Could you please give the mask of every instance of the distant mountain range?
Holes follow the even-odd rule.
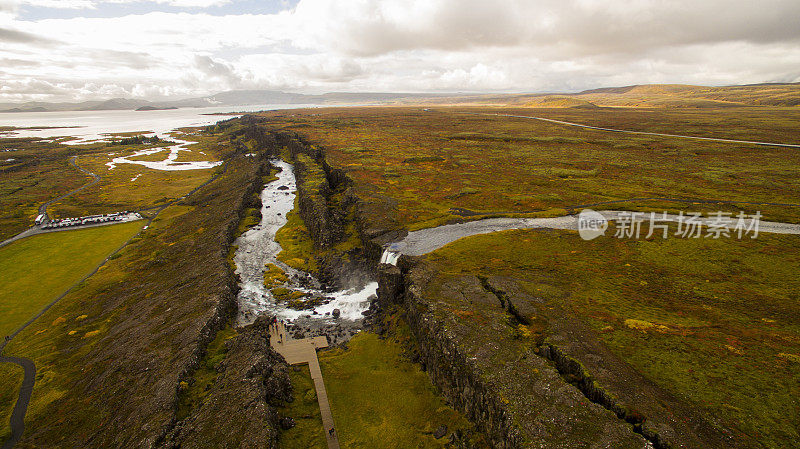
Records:
[[[471,105],[487,105],[541,108],[635,107],[650,108],[710,108],[756,106],[794,107],[800,106],[800,83],[766,83],[760,84],[715,87],[691,85],[665,84],[639,85],[593,89],[575,93],[543,94],[503,94],[465,95],[440,98],[427,98],[419,100],[403,100],[407,103],[426,104]]]
[[[641,107],[705,108],[747,106],[800,106],[800,83],[767,83],[747,85],[715,87],[686,85],[660,84],[602,88],[573,93],[545,94],[420,94],[398,93],[354,93],[338,92],[312,95],[269,90],[245,90],[221,92],[210,96],[175,100],[153,101],[118,98],[101,101],[89,101],[77,103],[59,103],[31,102],[20,104],[0,103],[0,112],[96,111],[105,110],[133,110],[146,111],[194,107],[264,105],[274,104],[319,105],[354,104],[384,104],[389,103],[411,105],[488,105],[545,108]]]
[[[329,93],[318,95],[311,95],[268,90],[242,90],[217,93],[211,96],[176,100],[152,101],[133,99],[117,98],[101,101],[90,101],[71,103],[30,102],[24,103],[0,103],[0,112],[9,113],[33,112],[75,111],[126,110],[135,110],[146,111],[192,107],[237,106],[268,104],[306,104],[310,105],[333,104],[352,104],[383,103],[411,99],[438,97],[443,95],[427,94],[388,93]]]

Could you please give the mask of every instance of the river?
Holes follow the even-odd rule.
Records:
[[[309,274],[292,268],[276,259],[282,248],[275,240],[276,232],[287,223],[286,215],[293,209],[296,192],[296,182],[292,165],[278,159],[270,162],[281,170],[277,175],[278,179],[265,185],[260,195],[262,202],[262,218],[259,224],[248,230],[235,241],[237,247],[234,257],[241,288],[238,297],[239,315],[236,323],[241,326],[253,322],[258,315],[268,313],[288,321],[294,321],[300,319],[334,321],[333,312],[337,308],[341,314],[339,320],[356,321],[363,318],[362,312],[369,308],[371,296],[375,295],[377,290],[377,282],[370,282],[365,287],[328,293],[323,290],[319,282]],[[290,280],[283,287],[315,297],[325,298],[326,303],[311,310],[295,310],[290,308],[283,302],[276,300],[272,294],[264,285],[265,266],[270,263],[280,267]]]
[[[275,240],[276,233],[286,222],[286,215],[293,209],[296,192],[296,182],[292,166],[281,160],[273,160],[272,164],[281,170],[278,174],[278,179],[266,185],[261,193],[262,205],[262,218],[260,223],[246,232],[235,241],[238,247],[234,257],[241,287],[238,297],[239,308],[238,325],[251,324],[259,314],[269,313],[287,321],[306,320],[332,322],[356,322],[363,318],[362,312],[368,309],[370,300],[377,290],[377,282],[371,282],[362,288],[329,293],[309,274],[293,269],[276,259],[282,248]],[[187,170],[212,168],[222,163],[218,161],[177,162],[178,155],[190,142],[180,139],[179,128],[206,126],[240,114],[230,114],[232,110],[241,113],[267,110],[324,107],[317,105],[250,105],[147,111],[77,111],[0,114],[0,126],[24,128],[0,133],[0,137],[32,137],[46,139],[69,137],[74,139],[66,143],[76,144],[108,139],[110,134],[138,132],[166,137],[173,142],[162,147],[143,150],[127,156],[119,155],[106,164],[111,171],[119,164],[137,164],[155,170]],[[311,310],[295,310],[276,300],[263,283],[265,267],[269,262],[284,270],[290,280],[283,287],[321,300],[322,304]],[[132,158],[162,152],[166,153],[163,161],[141,161]],[[338,310],[339,319],[333,319],[334,310]],[[229,114],[225,116],[208,114]]]

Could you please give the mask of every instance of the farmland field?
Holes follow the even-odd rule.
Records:
[[[0,334],[8,335],[53,300],[86,275],[109,255],[143,227],[143,222],[132,222],[114,225],[102,226],[87,229],[52,232],[26,238],[0,248],[0,285],[4,285],[0,292],[0,313],[4,318],[0,326]]]

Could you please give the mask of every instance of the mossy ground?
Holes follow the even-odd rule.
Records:
[[[505,113],[546,117],[605,127],[699,136],[795,143],[800,109],[778,107],[681,109],[586,109],[438,108],[386,107],[298,111],[290,117],[277,113],[264,113],[274,129],[294,129],[315,145],[321,146],[331,167],[343,169],[354,182],[353,189],[361,199],[362,225],[379,229],[405,228],[412,230],[489,216],[564,215],[580,205],[623,200],[606,208],[634,210],[761,212],[767,220],[800,222],[800,207],[745,204],[751,202],[798,204],[796,192],[800,190],[800,156],[795,149],[603,132],[493,114]],[[797,440],[799,429],[792,416],[800,416],[797,356],[800,349],[797,297],[795,236],[760,236],[757,241],[680,240],[628,242],[609,239],[584,243],[574,232],[522,231],[470,238],[441,249],[432,259],[444,277],[467,273],[478,276],[505,275],[518,279],[531,295],[560,303],[592,325],[616,353],[660,386],[716,416],[733,417],[739,429],[774,447]],[[684,202],[630,199],[658,197],[689,199]],[[735,204],[703,203],[696,200],[728,200]],[[461,311],[465,321],[474,318],[469,311]]]
[[[315,389],[308,366],[304,365],[290,370],[290,377],[294,391],[294,401],[288,404],[280,411],[281,415],[293,418],[296,424],[294,428],[280,433],[280,447],[284,449],[325,449],[327,446]]]
[[[116,157],[132,155],[136,151],[159,146],[151,143],[124,145],[105,143],[96,143],[84,145],[66,145],[58,141],[52,142],[26,138],[2,138],[0,142],[0,150],[14,150],[6,153],[15,161],[0,166],[0,240],[11,237],[31,226],[41,204],[66,193],[92,180],[90,176],[78,170],[69,163],[70,158],[78,155],[77,164],[102,177],[100,182],[50,206],[47,211],[54,218],[70,217],[138,209],[161,205],[184,195],[219,171],[220,167],[202,170],[162,171],[131,164],[119,164],[112,170],[105,164]],[[180,137],[197,143],[189,145],[189,151],[180,151],[177,161],[222,160],[231,150],[219,134],[205,133],[187,129],[188,134]],[[167,154],[163,151],[155,155],[136,158],[142,160],[163,160]]]
[[[282,286],[288,282],[288,278],[283,270],[279,267],[272,263],[268,263],[265,267],[264,278],[264,284],[265,288],[270,289],[277,287]]]
[[[348,342],[348,348],[318,352],[319,359],[341,447],[346,448],[442,448],[449,440],[449,434],[457,430],[466,431],[473,428],[465,418],[442,401],[425,373],[405,355],[409,337],[408,329],[393,317],[390,334],[386,338],[367,332],[360,333]],[[280,442],[282,448],[326,448],[315,390],[307,366],[298,371],[292,371],[291,376],[294,389],[294,402],[279,410],[282,416],[292,417],[298,423],[295,428],[282,432]],[[442,424],[448,426],[448,436],[437,440],[431,434]],[[473,437],[476,447],[483,447],[480,437]]]
[[[658,238],[650,240],[630,240],[607,237],[585,242],[573,231],[526,230],[504,232],[467,238],[453,243],[429,255],[428,260],[439,274],[431,289],[448,278],[465,274],[509,276],[517,279],[529,294],[576,315],[595,329],[611,350],[661,387],[720,418],[732,418],[738,428],[769,447],[779,448],[800,437],[795,417],[800,415],[800,364],[787,354],[800,354],[800,282],[796,275],[800,267],[798,252],[785,250],[798,246],[798,236],[760,235],[756,240]]]
[[[238,213],[232,205],[253,180],[259,162],[246,157],[233,160],[227,172],[187,201],[187,205],[171,206],[163,211],[152,225],[88,280],[81,284],[23,332],[6,347],[5,354],[23,356],[33,360],[37,368],[37,379],[26,420],[37,424],[26,427],[26,437],[62,446],[67,438],[76,442],[92,432],[98,438],[111,440],[128,431],[139,432],[140,424],[153,418],[147,405],[153,402],[140,395],[111,393],[120,391],[137,392],[153,386],[141,377],[151,374],[153,379],[174,378],[179,372],[173,365],[174,357],[181,357],[184,364],[190,359],[198,330],[210,313],[214,303],[222,297],[225,285],[224,258],[219,258],[219,249],[224,243],[229,228],[237,226],[229,218]],[[134,363],[126,354],[148,352],[147,359],[164,361],[151,364],[148,371],[135,367],[136,375],[126,375],[110,366]],[[84,390],[74,385],[93,379],[87,373],[104,372],[115,379]],[[136,429],[126,426],[109,433],[108,426],[123,416],[138,422]],[[0,377],[0,390],[4,393],[18,388],[17,379]],[[174,395],[179,383],[175,380],[173,389],[150,391],[147,395]],[[120,344],[138,347],[125,353]],[[98,356],[104,352],[123,351],[112,356]],[[196,334],[191,341],[183,339],[187,332]],[[135,411],[126,415],[125,408]],[[141,403],[135,406],[130,405],[141,399]]]
[[[277,255],[278,260],[288,265],[293,268],[306,272],[313,273],[317,272],[318,266],[316,258],[318,255],[314,248],[314,244],[310,234],[298,212],[299,202],[296,196],[294,208],[290,212],[286,214],[287,222],[276,234],[275,240],[281,245],[282,251]]]
[[[9,344],[3,353],[32,359],[37,366],[37,380],[26,417],[33,420],[48,406],[66,393],[66,383],[74,376],[82,375],[81,367],[72,367],[76,372],[68,373],[55,365],[60,356],[55,346],[56,342],[68,342],[81,348],[70,355],[77,357],[84,355],[97,343],[107,329],[110,321],[99,321],[86,313],[92,306],[91,298],[124,280],[124,268],[130,261],[130,253],[127,246],[120,252],[121,256],[110,261],[87,281],[77,285],[75,289]],[[20,324],[40,310],[42,306],[76,282],[110,253],[141,228],[143,221],[81,230],[55,232],[24,239],[0,250],[4,251],[21,243],[37,246],[36,239],[45,237],[52,244],[53,260],[62,260],[62,267],[74,268],[76,272],[65,271],[37,280],[39,284],[26,287],[25,291],[51,295],[38,300],[41,304],[34,310],[31,303],[26,303],[27,314],[19,316]],[[19,388],[16,378],[0,376],[0,392],[4,395],[13,394],[15,398]],[[179,217],[170,211],[160,221],[154,222],[147,232],[151,233]],[[119,235],[113,245],[99,244],[108,239],[100,238],[104,232],[113,235],[127,230],[126,235]],[[33,263],[30,250],[23,254],[7,260],[18,260],[20,267],[26,263]],[[62,245],[70,242],[75,246],[72,257],[64,261],[64,257],[68,255]],[[97,252],[104,247],[105,252],[94,256],[94,264],[88,264],[87,252]],[[56,293],[57,282],[61,282],[61,290]],[[142,238],[134,238],[132,243],[137,244]],[[178,206],[185,214],[189,208]],[[30,277],[19,280],[32,282]],[[55,239],[68,239],[68,241],[50,240]],[[8,426],[7,420],[0,425]],[[85,268],[80,272],[76,271],[81,267]],[[49,269],[57,269],[56,265]]]
[[[224,360],[226,353],[226,343],[237,335],[230,322],[226,327],[218,331],[214,339],[208,346],[197,368],[188,379],[180,383],[179,401],[177,415],[177,419],[182,419],[189,415],[192,409],[199,406],[205,399],[208,393],[220,374],[217,369],[220,362]]]
[[[156,170],[133,164],[118,164],[112,170],[105,164],[116,157],[128,156],[139,150],[153,147],[154,145],[105,145],[90,153],[82,154],[78,159],[78,165],[102,177],[99,183],[52,205],[50,214],[55,217],[76,216],[122,210],[134,210],[162,204],[182,196],[214,175],[221,168],[195,170],[169,171]],[[176,160],[182,162],[199,160],[218,161],[224,156],[224,147],[217,136],[197,132],[181,137],[198,142],[189,146],[190,151],[180,151]],[[132,160],[164,160],[168,154],[166,150],[149,156],[140,156]]]
[[[792,142],[800,112],[795,108],[766,108],[705,110],[686,113],[663,110],[617,110],[441,108],[425,112],[420,108],[352,108],[298,111],[291,117],[276,117],[279,113],[264,113],[278,129],[292,128],[325,149],[327,160],[334,167],[344,169],[355,182],[356,193],[370,206],[380,208],[367,217],[385,227],[417,228],[457,218],[451,207],[489,213],[515,213],[562,209],[605,201],[655,197],[714,199],[734,201],[798,203],[795,192],[800,190],[800,154],[792,149],[620,134],[589,130],[530,120],[474,113],[507,113],[560,118],[629,129],[640,129],[672,133]],[[725,206],[638,200],[612,206],[627,209],[640,208],[659,211],[666,209],[716,210]],[[800,207],[761,206],[767,219],[800,221]],[[754,212],[756,206],[740,204],[731,208]]]
[[[34,139],[0,139],[0,150],[15,150],[2,153],[16,160],[12,163],[0,164],[0,240],[4,240],[30,227],[38,213],[38,207],[46,201],[64,194],[92,180],[69,164],[69,158],[78,151],[72,146],[41,142]]]
[[[343,448],[388,448],[411,447],[430,448],[443,447],[449,438],[436,439],[431,435],[441,424],[448,425],[448,435],[454,431],[468,429],[472,427],[465,418],[442,401],[425,373],[405,356],[404,342],[407,338],[405,331],[401,330],[383,339],[374,333],[363,332],[357,335],[348,344],[348,350],[336,349],[320,353],[320,362],[340,441]]]

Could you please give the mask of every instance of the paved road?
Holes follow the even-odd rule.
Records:
[[[548,218],[492,218],[456,224],[452,224],[410,232],[404,239],[393,244],[393,249],[402,254],[412,256],[420,256],[431,252],[459,239],[470,236],[514,229],[558,229],[577,230],[578,215],[567,215],[562,217]],[[758,233],[794,234],[800,236],[800,224],[760,221]],[[619,220],[621,214],[631,213],[627,211],[598,211],[609,221]],[[644,220],[641,228],[646,231],[649,224],[649,213],[638,216]],[[664,221],[676,223],[680,220],[678,215],[667,214]],[[702,218],[698,220],[707,229],[708,224],[712,222],[713,218]],[[658,212],[655,217],[660,220],[662,216]]]
[[[339,449],[338,435],[336,431],[320,367],[318,361],[316,350],[328,346],[327,338],[323,336],[294,340],[288,335],[282,321],[270,326],[270,343],[273,348],[284,357],[289,365],[308,363],[312,379],[314,383],[327,443],[329,449]],[[334,428],[333,434],[329,431]]]
[[[628,130],[600,127],[559,120],[545,118],[541,117],[509,114],[491,113],[468,113],[478,115],[492,115],[496,116],[536,120],[569,126],[602,131],[621,133],[645,135],[652,136],[690,139],[719,142],[748,144],[766,146],[772,146],[796,148],[800,148],[800,144],[792,144],[742,140],[719,138],[693,136],[674,134],[652,132]]]
[[[54,232],[68,231],[102,226],[117,225],[115,224],[128,223],[134,221],[142,220],[144,218],[138,218],[136,219],[131,219],[120,221],[114,221],[108,222],[77,225],[59,228],[44,229],[38,226],[35,226],[15,236],[0,243],[0,247],[5,246],[15,241],[35,235]]]
[[[0,363],[13,363],[21,366],[24,371],[24,376],[18,399],[12,412],[10,420],[11,434],[10,438],[3,444],[2,449],[11,449],[20,439],[24,431],[24,419],[28,404],[30,400],[35,382],[36,370],[34,363],[29,359],[18,357],[14,357],[0,356]]]

